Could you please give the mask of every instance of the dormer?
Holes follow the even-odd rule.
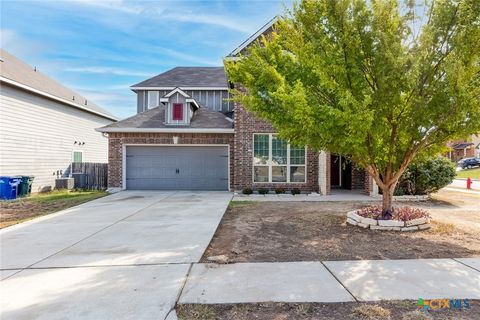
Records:
[[[198,110],[200,107],[196,100],[179,88],[177,87],[163,96],[159,101],[165,105],[165,125],[183,125],[188,126],[196,110]]]

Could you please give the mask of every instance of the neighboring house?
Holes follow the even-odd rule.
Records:
[[[475,153],[475,157],[480,158],[480,134],[476,135],[472,135],[472,142],[474,143]]]
[[[449,149],[447,154],[448,158],[454,162],[458,161],[465,158],[476,157],[480,157],[480,136],[473,135],[468,139],[462,139],[451,141],[447,144],[448,149]]]
[[[94,128],[113,123],[116,118],[95,104],[43,74],[0,48],[0,175],[31,175],[35,177],[32,188],[33,192],[49,190],[54,186],[56,177],[60,172],[65,173],[72,162],[108,162],[108,139]]]
[[[304,147],[295,147],[278,138],[272,125],[249,112],[241,105],[228,100],[228,89],[234,87],[227,78],[223,67],[178,67],[130,87],[137,95],[137,115],[99,129],[109,135],[109,187],[123,189],[149,189],[168,190],[172,189],[209,190],[233,190],[269,188],[273,190],[280,187],[289,190],[297,188],[303,191],[330,194],[331,188],[356,189],[369,193],[373,189],[372,181],[365,172],[346,162],[343,157],[324,152],[319,153]],[[262,35],[271,31],[276,19],[272,20],[233,51],[226,59],[238,59],[248,46]]]

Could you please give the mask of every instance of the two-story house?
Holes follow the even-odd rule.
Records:
[[[121,189],[189,190],[234,190],[268,188],[272,190],[279,187],[289,190],[296,188],[306,192],[318,192],[329,195],[332,188],[355,189],[371,192],[372,181],[365,172],[356,168],[342,157],[312,150],[306,147],[295,147],[276,136],[274,126],[249,112],[241,105],[229,100],[228,90],[235,85],[228,81],[223,67],[177,67],[130,87],[137,95],[137,115],[99,129],[109,135],[109,187]],[[272,20],[233,51],[226,59],[237,59],[244,50],[262,35],[271,31],[276,19]]]

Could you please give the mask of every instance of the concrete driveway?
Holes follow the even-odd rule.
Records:
[[[1,273],[0,292],[0,319],[133,319],[164,319],[173,306],[192,263],[198,262],[211,239],[232,196],[229,192],[171,192],[125,191],[96,200],[61,212],[5,229],[0,231],[1,258],[0,263]]]

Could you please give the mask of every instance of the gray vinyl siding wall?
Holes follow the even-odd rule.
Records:
[[[108,139],[94,129],[112,123],[112,121],[96,115],[54,101],[2,83],[0,89],[0,175],[35,175],[32,191],[36,192],[41,191],[54,187],[55,177],[54,173],[58,170],[65,171],[71,163],[74,151],[83,151],[83,162],[108,162]],[[86,143],[82,145],[74,144],[75,140]]]
[[[201,105],[206,107],[211,110],[215,111],[219,111],[223,112],[232,111],[234,106],[232,101],[228,101],[230,96],[227,90],[182,90],[186,93],[191,97],[198,101]],[[148,110],[148,91],[144,90],[137,91],[137,112],[139,113]],[[159,99],[172,90],[149,90],[152,91],[159,91],[159,96],[158,94]],[[158,104],[160,103],[158,100]]]

